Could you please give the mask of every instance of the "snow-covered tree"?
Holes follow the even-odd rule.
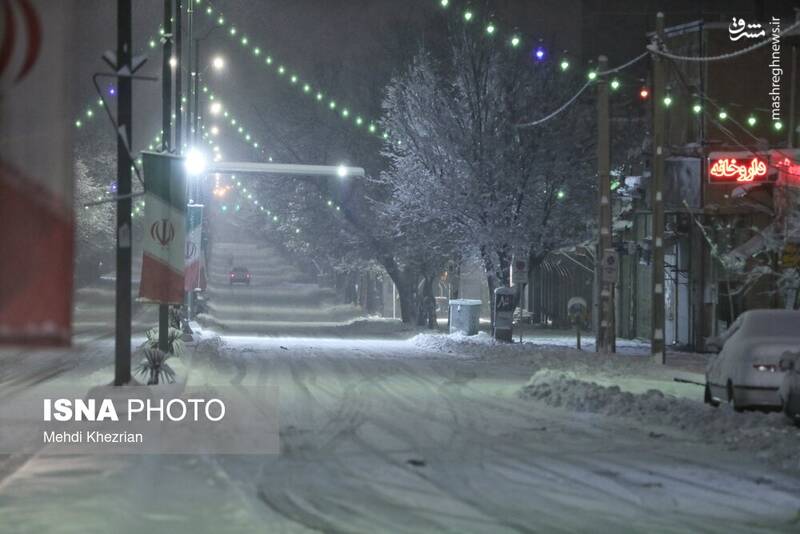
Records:
[[[792,255],[791,249],[800,249],[800,190],[792,184],[779,180],[772,188],[771,203],[757,198],[763,187],[757,184],[750,186],[740,186],[733,191],[732,195],[737,205],[749,208],[751,213],[759,213],[767,216],[768,225],[748,224],[751,216],[713,217],[704,223],[694,218],[708,244],[711,255],[726,274],[728,285],[727,298],[745,294],[764,281],[772,288],[768,292],[778,292],[786,308],[797,308],[800,304],[797,297],[800,292],[800,268],[795,265],[782,265],[783,257]],[[735,288],[730,285],[731,278],[738,282]],[[734,310],[731,304],[730,311],[733,319]]]
[[[94,174],[84,160],[78,158],[75,163],[75,179],[74,202],[76,218],[76,268],[79,280],[87,280],[99,274],[99,262],[113,257],[115,218],[115,208],[113,203],[106,203],[89,206],[85,204],[107,198],[107,185]]]
[[[477,37],[466,31],[454,36],[448,53],[439,60],[423,49],[406,72],[393,78],[384,101],[385,127],[391,134],[384,151],[392,164],[380,179],[392,192],[385,209],[399,233],[415,225],[428,230],[420,232],[464,250],[477,250],[484,263],[490,289],[508,284],[508,267],[514,253],[539,259],[553,249],[586,238],[593,213],[595,194],[593,164],[594,110],[581,100],[552,121],[533,129],[517,127],[554,109],[583,82],[546,64],[536,64],[498,41]]]

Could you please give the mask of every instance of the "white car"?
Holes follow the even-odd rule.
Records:
[[[779,391],[785,372],[781,367],[781,359],[785,353],[796,351],[800,343],[800,310],[747,310],[718,338],[709,340],[709,345],[721,348],[720,352],[709,361],[706,373],[705,401],[714,407],[725,401],[729,402],[737,412],[747,409],[780,410],[783,404]]]
[[[791,419],[800,427],[800,352],[785,354],[780,363],[781,368],[784,372],[784,376],[779,391],[779,395],[782,402],[785,415]]]

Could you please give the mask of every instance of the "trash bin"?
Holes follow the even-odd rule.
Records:
[[[494,316],[493,335],[495,339],[505,341],[512,341],[513,333],[513,317],[516,304],[516,300],[517,292],[516,288],[502,287],[495,289],[494,297]]]
[[[465,299],[449,300],[450,317],[449,326],[449,333],[461,333],[465,335],[477,335],[478,331],[481,307],[481,300]]]

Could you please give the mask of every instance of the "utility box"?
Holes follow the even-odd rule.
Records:
[[[457,299],[449,301],[449,310],[450,314],[449,329],[449,334],[458,333],[470,336],[478,334],[480,314],[482,302],[476,299]]]
[[[509,342],[512,341],[513,331],[513,317],[516,306],[516,301],[517,289],[506,287],[496,288],[494,295],[494,314],[493,335],[495,339]]]

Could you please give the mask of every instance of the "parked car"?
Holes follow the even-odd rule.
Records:
[[[783,404],[783,408],[785,415],[791,419],[800,427],[800,352],[786,353],[780,361],[780,366],[784,373],[783,379],[779,391],[779,395]]]
[[[249,271],[246,267],[235,267],[229,271],[229,284],[232,285],[235,283],[241,283],[245,284],[249,286],[251,279],[251,275]]]
[[[787,352],[796,351],[800,343],[800,311],[790,310],[752,310],[742,313],[720,337],[707,340],[710,348],[716,347],[721,351],[709,361],[706,372],[705,401],[715,407],[727,400],[737,412],[747,409],[778,410],[784,405],[778,392],[785,374],[780,365],[782,356]]]

